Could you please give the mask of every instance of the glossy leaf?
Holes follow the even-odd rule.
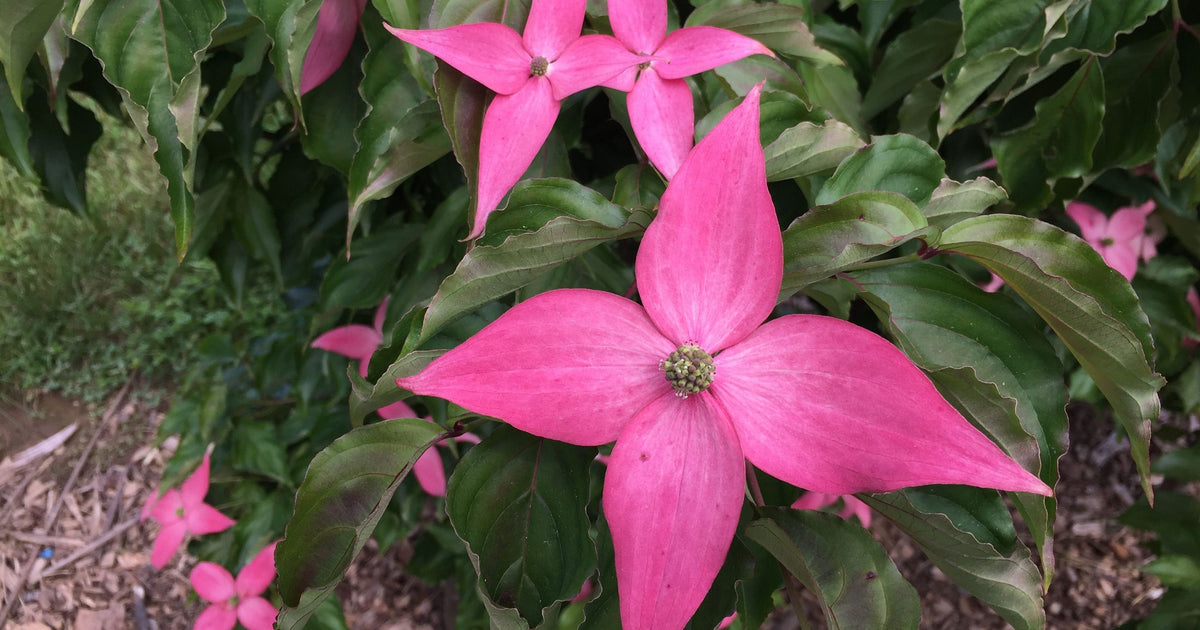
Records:
[[[856,132],[849,126],[836,120],[828,120],[820,125],[804,122],[783,131],[777,138],[764,148],[768,182],[805,177],[832,171],[844,160],[865,145]]]
[[[595,570],[596,552],[588,536],[590,523],[586,511],[589,481],[588,466],[596,451],[551,441],[503,426],[466,454],[450,479],[445,508],[456,531],[465,542],[480,579],[479,587],[486,601],[503,608],[515,608],[530,626],[540,625],[545,608],[576,595],[587,576]]]
[[[806,60],[819,65],[844,65],[840,58],[819,46],[804,19],[805,10],[800,7],[787,4],[745,4],[733,6],[719,6],[723,3],[709,3],[698,8],[687,18],[686,26],[704,25],[727,29],[755,39],[776,53]]]
[[[818,65],[802,62],[795,66],[808,92],[808,102],[825,110],[836,119],[846,124],[863,135],[867,134],[867,120],[862,110],[862,97],[859,92],[857,82],[851,70],[844,65]]]
[[[348,260],[345,254],[336,255],[330,264],[321,285],[319,307],[325,311],[341,308],[371,308],[382,302],[394,277],[395,271],[405,253],[405,245],[416,240],[420,234],[419,226],[409,224],[389,225],[377,230],[367,237],[356,239]]]
[[[276,551],[279,590],[284,602],[277,623],[283,629],[300,628],[336,586],[346,569],[365,544],[395,491],[420,455],[438,439],[440,428],[431,423],[414,418],[390,420],[354,429],[337,440],[314,458],[297,494],[295,512]]]
[[[244,0],[246,8],[265,25],[267,35],[272,44],[270,55],[280,87],[295,111],[300,112],[300,96],[301,72],[308,45],[315,31],[318,11],[323,0]],[[305,121],[301,115],[300,122]]]
[[[943,179],[938,188],[933,191],[929,202],[924,208],[924,213],[930,223],[944,229],[957,222],[977,215],[1008,198],[1007,192],[1000,186],[986,177],[980,177],[966,182],[958,182],[948,179]]]
[[[908,535],[948,578],[987,604],[1018,630],[1032,630],[1046,627],[1042,596],[1042,578],[1028,549],[1017,540],[1006,508],[996,491],[956,486],[932,486],[884,494],[867,494],[857,495],[874,510],[889,519]]]
[[[844,160],[832,176],[821,188],[816,198],[816,204],[825,205],[851,193],[863,191],[889,191],[903,195],[919,206],[929,201],[932,193],[938,186],[945,175],[945,163],[931,147],[915,137],[901,134],[897,135],[875,137],[870,145]]]
[[[866,530],[835,515],[813,511],[766,508],[763,516],[746,527],[746,536],[765,548],[816,597],[830,628],[916,628],[919,620],[919,599],[915,590],[899,573],[885,552]]]
[[[1153,159],[1164,130],[1159,128],[1160,113],[1170,108],[1171,87],[1178,79],[1177,54],[1169,32],[1165,32],[1156,37],[1123,47],[1101,62],[1104,78],[1105,107],[1102,133],[1095,148],[1093,169],[1098,170],[1114,166],[1135,167]]]
[[[843,197],[828,205],[814,207],[790,225],[783,233],[784,255],[784,275],[780,297],[785,297],[818,280],[884,253],[914,238],[932,238],[937,232],[928,228],[925,218],[913,203],[899,194],[888,192],[857,192]]]
[[[1030,218],[1008,215],[989,215],[965,220],[945,230],[939,250],[965,255],[995,272],[1047,322],[1103,392],[1129,436],[1132,455],[1140,473],[1144,490],[1150,496],[1148,449],[1150,422],[1159,417],[1158,391],[1164,382],[1148,363],[1154,351],[1148,321],[1127,281],[1104,263],[1094,249],[1074,235]]]
[[[1165,8],[1169,0],[1107,0],[1082,3],[1075,3],[1065,12],[1066,31],[1063,37],[1049,41],[1040,54],[1042,60],[1067,49],[1087,51],[1101,55],[1112,53],[1115,47],[1117,35],[1130,32],[1145,22],[1148,17]]]
[[[483,118],[489,92],[482,86],[449,65],[439,61],[437,71],[434,75],[434,85],[444,127],[447,132],[456,159],[463,168],[471,198],[467,217],[468,225],[473,225],[476,204],[479,151]]]
[[[4,69],[13,102],[20,104],[24,102],[23,85],[27,65],[36,53],[45,35],[63,8],[64,0],[1,0],[0,5],[0,14],[4,15],[4,19],[0,22],[0,64]]]
[[[888,45],[879,64],[873,71],[874,78],[863,99],[863,116],[867,119],[872,118],[905,96],[918,84],[939,74],[942,67],[953,55],[962,27],[960,22],[940,19],[931,19],[902,32]]]
[[[4,91],[0,96],[0,156],[8,160],[23,177],[32,178],[35,174],[32,157],[30,156],[28,144],[31,133],[29,119],[14,100],[10,92]]]

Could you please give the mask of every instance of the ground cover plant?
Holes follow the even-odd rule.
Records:
[[[904,531],[948,577],[1016,628],[1044,628],[1043,592],[1054,577],[1057,462],[1068,447],[1066,402],[1080,399],[1110,410],[1145,495],[1122,519],[1158,534],[1153,572],[1170,588],[1145,628],[1197,622],[1199,504],[1183,485],[1198,478],[1194,444],[1151,461],[1150,437],[1163,412],[1190,415],[1200,406],[1196,285],[1200,238],[1200,93],[1189,71],[1200,59],[1196,8],[1165,0],[845,1],[489,0],[109,0],[8,3],[15,20],[0,27],[0,55],[8,85],[0,91],[0,153],[51,202],[89,222],[106,221],[87,191],[88,154],[101,126],[127,119],[151,150],[166,191],[179,263],[214,267],[231,305],[270,293],[284,304],[258,334],[217,333],[174,341],[187,370],[161,432],[180,441],[148,516],[161,523],[157,559],[185,544],[202,562],[191,582],[210,606],[196,627],[264,626],[276,606],[278,627],[340,626],[334,587],[369,538],[413,541],[413,576],[458,584],[460,627],[759,627],[778,606],[804,607],[803,590],[832,627],[917,627],[919,598],[863,524],[882,517]],[[856,519],[803,508],[840,502]],[[271,557],[276,590],[261,594]],[[1151,473],[1173,480],[1157,494]]]

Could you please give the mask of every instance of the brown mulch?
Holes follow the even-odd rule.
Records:
[[[0,624],[17,630],[151,628],[163,630],[190,628],[204,604],[192,593],[186,577],[196,560],[181,553],[163,572],[149,566],[149,552],[157,525],[138,522],[138,511],[155,487],[174,444],[153,445],[154,432],[162,418],[162,411],[122,392],[103,409],[75,409],[76,432],[50,453],[16,468],[0,465],[0,585],[9,614]],[[1145,536],[1122,527],[1113,520],[1141,494],[1126,446],[1113,442],[1111,422],[1094,419],[1087,407],[1071,407],[1071,449],[1061,462],[1062,479],[1056,490],[1060,501],[1056,535],[1057,574],[1046,600],[1048,628],[1107,629],[1146,615],[1163,592],[1156,579],[1137,570],[1151,558],[1140,544]],[[430,630],[453,627],[453,591],[404,577],[402,568],[413,552],[402,540],[381,555],[371,541],[338,589],[350,628],[387,630]],[[873,528],[900,569],[922,595],[922,629],[1006,628],[1003,619],[944,577],[905,536],[881,518]],[[0,456],[13,456],[11,440],[0,440],[6,448]],[[772,625],[791,628],[785,614]]]

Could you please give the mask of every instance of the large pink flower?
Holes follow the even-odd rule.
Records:
[[[631,125],[638,142],[654,166],[668,179],[674,176],[691,148],[694,134],[694,117],[692,93],[684,78],[754,54],[775,55],[758,41],[725,29],[703,26],[682,28],[667,35],[667,0],[608,0],[609,16],[614,34],[629,50],[643,57],[643,63],[630,68],[606,85],[629,92],[627,103]]]
[[[319,10],[316,29],[306,53],[302,68],[300,93],[304,94],[321,84],[332,75],[343,62],[349,51],[366,5],[367,0],[323,0]]]
[[[485,329],[398,384],[419,394],[443,397],[477,413],[494,416],[532,434],[581,445],[598,445],[616,440],[605,481],[602,504],[613,535],[623,627],[627,630],[681,628],[695,611],[723,563],[736,528],[743,499],[746,458],[766,472],[799,487],[836,494],[950,483],[1050,494],[1048,487],[1013,461],[948,405],[923,373],[885,339],[847,322],[826,316],[790,315],[762,323],[773,312],[782,279],[783,243],[767,185],[758,130],[759,86],[690,153],[663,195],[658,215],[646,232],[635,264],[642,305],[610,293],[579,289],[553,290],[516,305]]]
[[[1139,259],[1147,262],[1157,254],[1156,243],[1165,236],[1161,228],[1148,224],[1148,217],[1156,208],[1154,200],[1150,200],[1139,206],[1119,208],[1110,218],[1093,206],[1077,201],[1070,202],[1066,208],[1067,214],[1079,225],[1082,238],[1100,253],[1105,262],[1129,281],[1136,273]]]
[[[386,27],[399,38],[434,55],[498,94],[486,110],[481,131],[476,212],[469,239],[482,234],[487,218],[530,165],[555,123],[562,99],[578,91],[601,84],[641,61],[612,37],[597,35],[580,36],[587,0],[533,0],[523,36],[502,23],[473,23],[435,30],[409,30]]]
[[[367,378],[370,358],[383,340],[383,329],[389,299],[385,298],[376,310],[372,328],[359,324],[351,324],[334,328],[317,337],[312,343],[312,347],[336,353],[359,361],[359,373],[363,378]]]
[[[206,453],[200,466],[183,483],[179,489],[169,489],[159,498],[152,496],[142,511],[142,518],[153,517],[162,527],[154,542],[151,559],[152,565],[157,569],[162,569],[173,556],[188,535],[201,535],[223,531],[236,522],[203,501],[209,486],[210,456]]]
[[[194,630],[231,630],[239,620],[247,630],[270,630],[273,626],[278,612],[262,595],[275,577],[274,551],[277,543],[272,543],[258,553],[239,573],[235,579],[225,568],[210,562],[199,562],[191,572],[190,579],[194,589],[201,598],[211,603],[197,618]]]

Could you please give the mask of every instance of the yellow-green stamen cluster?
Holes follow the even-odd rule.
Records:
[[[538,56],[531,59],[530,70],[531,75],[536,76],[544,76],[548,70],[549,62],[545,57]]]
[[[677,396],[682,398],[705,391],[710,387],[714,379],[715,369],[712,356],[695,344],[685,344],[669,355],[660,365],[664,372],[666,379],[676,391]]]

